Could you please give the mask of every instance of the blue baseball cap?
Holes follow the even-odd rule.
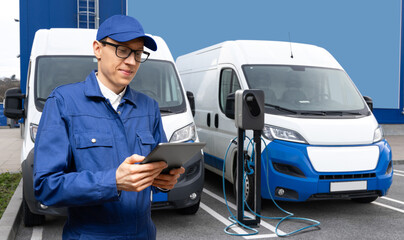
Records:
[[[118,42],[126,42],[138,38],[144,38],[144,46],[154,51],[158,50],[157,49],[157,45],[153,38],[149,37],[150,36],[145,35],[143,28],[139,21],[132,17],[124,15],[114,15],[105,20],[100,26],[97,32],[96,40],[99,41],[107,37],[108,37]]]

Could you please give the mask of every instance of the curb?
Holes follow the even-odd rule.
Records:
[[[397,165],[404,164],[404,160],[393,160],[393,165]]]
[[[10,201],[1,219],[0,220],[0,240],[14,240],[16,236],[18,228],[19,225],[21,221],[22,199],[22,180],[21,180]]]

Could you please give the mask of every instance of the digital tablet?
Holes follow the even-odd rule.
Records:
[[[185,164],[188,161],[196,154],[201,151],[201,150],[207,143],[193,142],[195,143],[161,143],[156,146],[151,153],[147,155],[143,161],[141,162],[142,164],[147,163],[159,161],[164,161],[168,164],[167,168],[162,171],[165,173],[174,168],[179,168]]]

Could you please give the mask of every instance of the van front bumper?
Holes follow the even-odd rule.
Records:
[[[173,189],[168,192],[161,192],[153,194],[152,210],[163,209],[179,209],[189,207],[197,204],[200,202],[204,181],[204,166],[203,155],[198,153],[182,167],[186,168],[185,169],[185,173],[180,176],[177,183]]]
[[[344,199],[383,196],[385,196],[392,183],[392,178],[393,177],[391,148],[385,139],[381,141],[367,146],[377,146],[379,149],[379,156],[376,168],[371,170],[364,171],[344,172],[317,172],[311,163],[307,151],[309,145],[276,140],[273,140],[264,150],[261,156],[262,160],[261,169],[261,194],[263,198],[270,199],[272,195],[275,200],[300,201],[326,199]],[[352,188],[331,191],[331,186],[344,185],[353,186]],[[357,188],[358,184],[361,187]]]
[[[27,201],[26,202],[30,210],[33,214],[44,215],[67,216],[67,207],[59,207],[47,206],[43,205],[36,199],[34,195],[33,182],[33,175],[34,153],[34,148],[29,153],[26,160],[23,161],[21,165],[23,177],[23,201]]]
[[[202,154],[197,154],[184,166],[185,172],[178,180],[178,182],[172,190],[167,193],[163,192],[160,192],[153,194],[152,210],[163,209],[177,209],[189,207],[199,203],[201,197],[204,181],[204,166]],[[32,213],[42,215],[67,216],[67,207],[61,207],[45,206],[35,199],[33,185],[33,173],[34,149],[32,149],[28,155],[26,160],[22,162],[23,184],[23,190],[24,200],[26,201],[29,208]]]

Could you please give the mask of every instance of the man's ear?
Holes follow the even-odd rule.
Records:
[[[101,55],[102,51],[101,43],[100,42],[95,40],[93,43],[93,49],[95,57],[99,60],[101,59]]]

